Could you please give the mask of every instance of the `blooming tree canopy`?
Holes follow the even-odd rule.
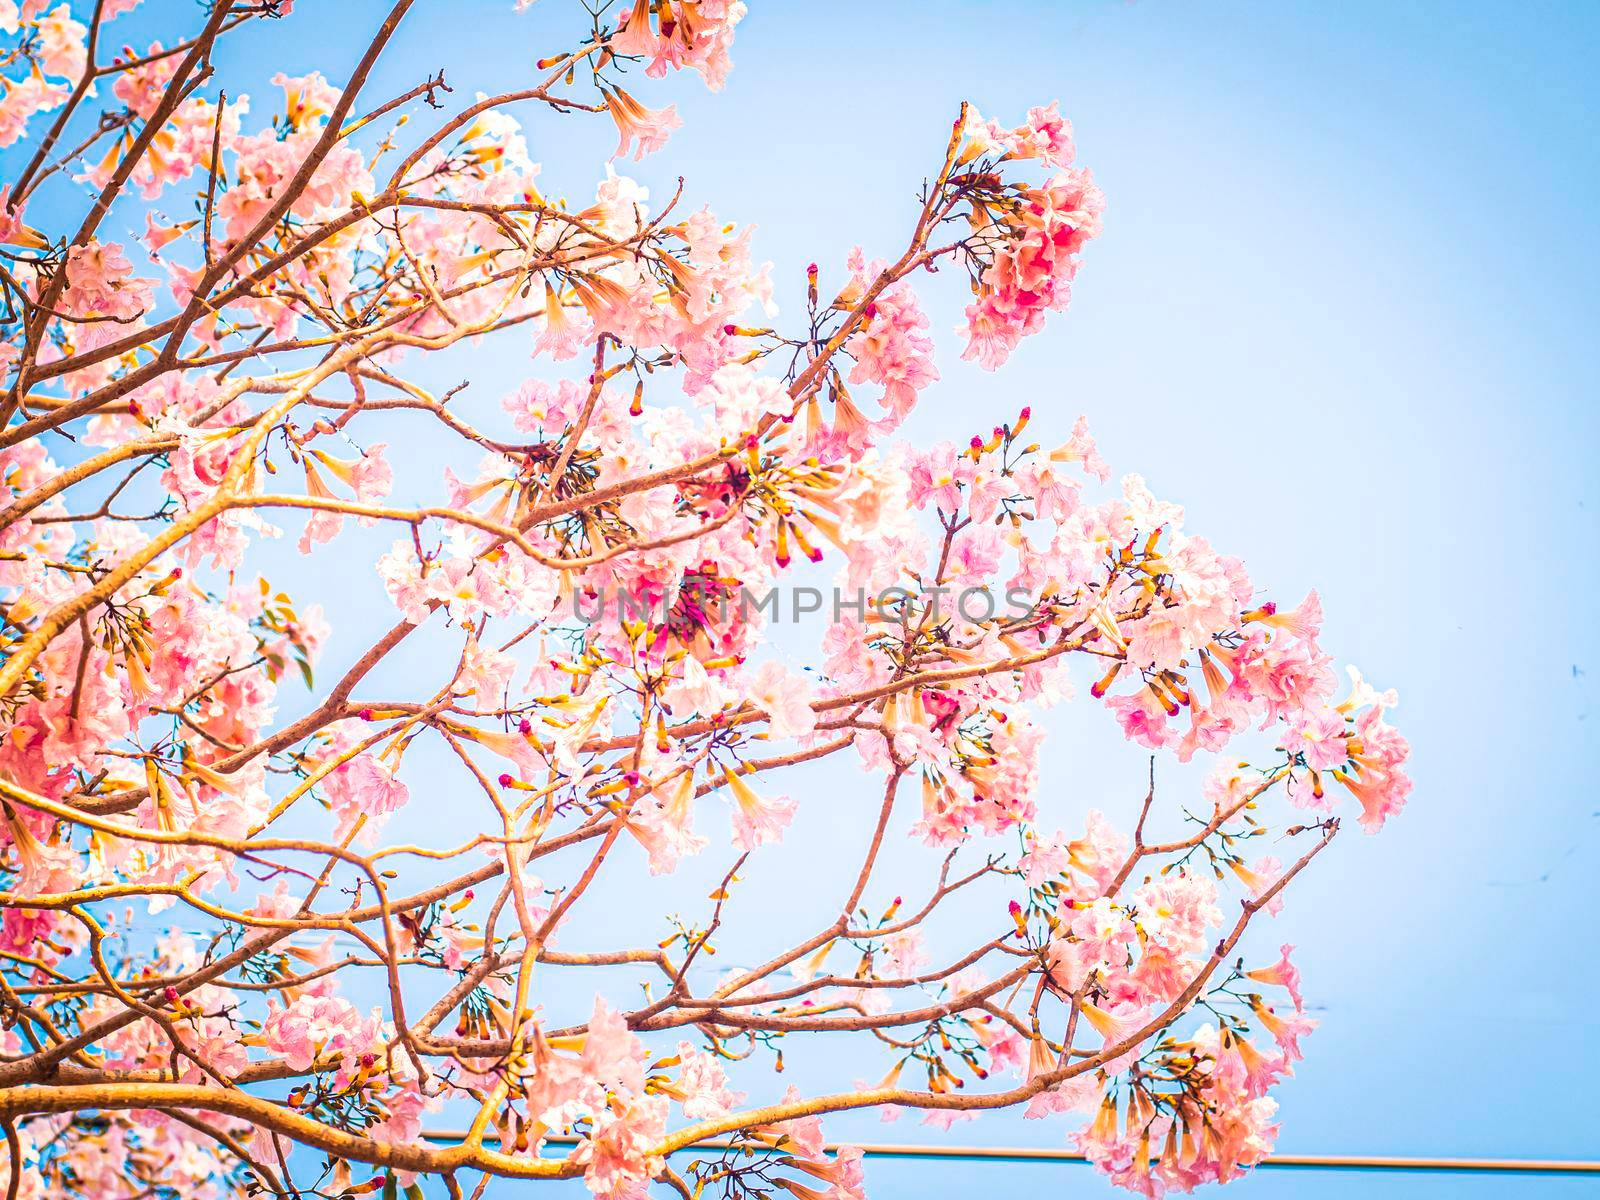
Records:
[[[892,260],[855,254],[777,287],[741,227],[607,170],[591,194],[567,201],[542,192],[520,123],[542,109],[592,123],[599,161],[661,152],[680,120],[666,95],[685,71],[719,89],[745,5],[735,0],[643,0],[573,13],[583,31],[514,92],[465,101],[439,73],[382,96],[368,83],[415,2],[374,10],[370,42],[328,48],[342,87],[313,72],[246,99],[214,64],[220,47],[313,15],[281,0],[162,5],[168,40],[119,50],[115,22],[139,0],[0,0],[4,417],[0,456],[0,1111],[8,1198],[479,1193],[494,1180],[583,1179],[597,1196],[863,1196],[862,1152],[825,1141],[823,1117],[855,1108],[948,1123],[1009,1106],[1052,1121],[1115,1182],[1151,1196],[1237,1176],[1271,1149],[1279,1081],[1310,1028],[1293,962],[1244,938],[1352,815],[1374,832],[1405,802],[1407,744],[1385,719],[1394,694],[1336,680],[1316,596],[1279,606],[1134,475],[1111,479],[1084,422],[1043,399],[961,444],[915,445],[901,429],[939,372],[919,289],[971,288],[953,351],[992,370],[1066,305],[1103,201],[1055,104],[1008,124],[966,106],[928,139],[928,168]],[[794,767],[833,756],[851,763],[861,791],[836,813],[837,868],[815,873],[816,927],[732,970],[712,961],[748,877],[784,856]],[[1040,787],[1041,709],[1074,697],[1154,756],[1217,760],[1199,796],[1139,783],[1127,808],[1063,830]],[[559,935],[580,914],[698,856],[722,883],[677,917],[635,905],[619,945],[571,945]],[[327,628],[314,570],[367,526],[393,533],[370,569],[393,604],[363,628]],[[882,879],[890,819],[908,808],[943,864],[935,879]],[[826,576],[838,590],[809,626],[810,658],[777,649],[786,586]],[[782,1090],[773,1067],[849,1040],[852,1070],[823,1088]],[[503,401],[472,390],[470,365],[487,354],[525,366]],[[261,575],[264,544],[285,535],[311,562],[282,589]],[[544,5],[495,36],[549,39]],[[953,911],[970,944],[924,934]],[[326,643],[345,669],[316,669]]]

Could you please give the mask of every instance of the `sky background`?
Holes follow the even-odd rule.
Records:
[[[1321,1027],[1281,1096],[1281,1152],[1600,1158],[1592,1098],[1600,1041],[1593,1015],[1600,810],[1594,789],[1597,547],[1596,302],[1597,4],[983,3],[757,3],[737,35],[734,73],[720,95],[685,77],[639,90],[648,103],[676,102],[685,123],[664,152],[629,170],[663,197],[682,174],[689,203],[757,227],[756,254],[774,262],[780,302],[796,310],[806,262],[837,271],[850,247],[897,254],[961,99],[1008,124],[1056,98],[1109,201],[1104,235],[1089,246],[1072,308],[991,375],[956,360],[960,280],[920,288],[941,338],[940,383],[925,395],[908,436],[961,440],[1030,404],[1047,443],[1083,412],[1115,472],[1140,471],[1160,497],[1186,505],[1189,529],[1245,560],[1258,584],[1290,604],[1315,585],[1326,609],[1324,646],[1402,696],[1395,720],[1413,743],[1416,789],[1407,810],[1374,839],[1349,826],[1256,945],[1292,940]],[[457,95],[526,85],[535,58],[565,46],[577,5],[546,0],[518,19],[507,0],[423,2],[371,87],[380,99],[443,66]],[[1071,829],[1096,805],[1130,822],[1144,767],[1142,751],[1121,746],[1106,716],[1082,703],[1049,714],[1040,824]],[[841,765],[793,777],[803,812],[749,904],[782,927],[794,897],[842,891],[832,838],[861,825],[859,775]],[[380,15],[370,0],[303,0],[292,17],[222,69],[255,76],[264,116],[268,74],[319,69],[340,83]],[[1593,1181],[1272,1171],[1233,1186],[1238,1197],[1592,1196]],[[868,1178],[877,1199],[1033,1190],[1091,1198],[1114,1192],[1087,1168],[870,1161]],[[586,199],[610,149],[609,129],[530,113],[529,140],[548,193]],[[316,562],[337,631],[326,674],[388,608],[358,544],[337,563]],[[531,369],[521,343],[473,358],[474,412],[490,410]],[[961,1144],[1062,1145],[1062,1125],[992,1116],[942,1137]],[[641,901],[621,888],[601,892],[568,944],[628,928]],[[883,1127],[872,1117],[830,1120],[829,1134],[881,1141],[942,1140],[910,1117]],[[193,20],[186,0],[148,0],[137,21]],[[278,581],[309,590],[290,537]],[[1198,779],[1164,764],[1160,782],[1175,795]],[[896,862],[914,881],[927,862],[909,846]],[[418,641],[391,679],[426,665]]]

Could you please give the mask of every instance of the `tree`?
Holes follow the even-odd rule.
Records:
[[[514,109],[614,121],[618,156],[660,150],[679,118],[640,99],[684,69],[719,88],[744,5],[734,0],[641,0],[600,14],[522,90],[462,104],[441,73],[382,99],[367,84],[414,2],[393,3],[343,86],[279,75],[283,107],[267,123],[217,76],[217,51],[290,14],[291,0],[211,0],[173,44],[107,56],[111,24],[138,1],[0,3],[9,52],[0,128],[14,171],[0,198],[5,314],[0,709],[0,1116],[9,1150],[8,1197],[363,1193],[582,1176],[595,1194],[860,1196],[860,1151],[824,1146],[821,1116],[882,1105],[942,1123],[989,1108],[1082,1114],[1076,1144],[1118,1182],[1148,1194],[1236,1176],[1270,1149],[1277,1081],[1309,1029],[1293,964],[1241,945],[1247,927],[1331,841],[1350,800],[1373,831],[1405,801],[1407,744],[1383,719],[1394,694],[1337,687],[1315,597],[1281,609],[1131,475],[1116,492],[1083,422],[1028,410],[963,445],[908,446],[894,435],[938,373],[914,281],[970,281],[962,355],[992,369],[1066,302],[1103,202],[1054,104],[1009,127],[963,106],[919,196],[899,258],[809,268],[800,317],[778,320],[746,232],[610,174],[581,207],[543,196]],[[870,777],[818,889],[825,913],[809,936],[701,983],[749,875],[783,855],[785,771],[839,755]],[[1061,833],[1038,808],[1039,707],[1067,697],[1073,674],[1151,756],[1218,756],[1202,797],[1158,802],[1154,768],[1130,812]],[[329,633],[305,569],[288,595],[253,567],[280,521],[315,565],[374,524],[395,533],[375,567],[395,609],[339,636],[342,672],[314,674]],[[581,950],[557,942],[576,914],[699,855],[722,884],[682,919],[640,906],[621,946]],[[769,1067],[846,1039],[875,1064],[815,1094],[777,1093]],[[529,378],[502,405],[432,384],[480,355],[532,357]],[[945,853],[932,883],[878,877],[892,816],[919,810],[913,835]],[[809,662],[785,666],[771,635],[821,578]],[[922,933],[952,909],[978,937],[957,954]],[[142,253],[102,232],[130,211],[144,226]],[[399,506],[385,449],[408,439]],[[466,451],[483,465],[467,479],[445,466]],[[1249,855],[1269,829],[1285,860]],[[386,823],[429,836],[385,843]]]

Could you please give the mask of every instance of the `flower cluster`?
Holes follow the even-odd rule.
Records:
[[[1017,159],[1035,159],[1059,171],[1041,186],[1018,188],[981,208],[983,222],[975,236],[975,299],[966,311],[968,341],[962,358],[974,359],[990,370],[1002,365],[1024,336],[1040,330],[1046,311],[1060,311],[1067,306],[1083,245],[1100,232],[1104,198],[1087,170],[1071,167],[1075,152],[1070,125],[1053,105],[1029,111],[1027,122],[1009,131],[981,118],[974,108],[967,112],[960,158],[980,188],[998,164]]]
[[[0,4],[0,34],[14,40],[14,47],[2,60],[8,73],[3,77],[4,97],[0,105],[0,146],[10,146],[25,136],[32,116],[60,108],[85,69],[87,25],[74,17],[70,4],[63,2],[48,10],[45,0],[3,0]],[[112,0],[108,17],[132,7],[126,0]]]
[[[608,169],[574,199],[548,196],[530,151],[544,117],[591,115],[612,158],[658,152],[681,119],[657,94],[676,70],[720,88],[745,5],[727,0],[644,0],[589,15],[586,33],[516,92],[458,102],[441,75],[379,97],[368,80],[279,75],[256,105],[212,74],[263,21],[310,19],[286,0],[200,7],[160,42],[105,59],[106,26],[132,3],[0,3],[7,38],[0,141],[33,140],[0,199],[0,406],[0,1102],[15,1151],[0,1177],[19,1196],[391,1194],[431,1174],[584,1181],[595,1196],[631,1200],[649,1191],[861,1200],[862,1152],[826,1145],[821,1114],[865,1107],[943,1127],[1000,1106],[1083,1125],[1071,1138],[1112,1180],[1149,1195],[1236,1176],[1271,1149],[1279,1081],[1311,1026],[1287,946],[1273,963],[1245,938],[1353,814],[1375,832],[1406,802],[1408,745],[1387,719],[1397,699],[1354,673],[1347,695],[1321,642],[1320,597],[1281,607],[1132,473],[1114,484],[1084,418],[1029,408],[951,443],[914,440],[941,352],[918,289],[958,266],[972,283],[964,355],[992,369],[1066,301],[1103,203],[1054,104],[1010,129],[964,108],[896,251],[777,274],[755,258],[751,230]],[[1070,827],[1044,777],[1045,709],[1078,698],[1152,756],[1218,761],[1194,797],[1150,785],[1137,814]],[[784,945],[739,944],[772,929],[740,885],[786,852],[819,805],[785,772],[830,758],[864,781],[866,802],[828,810],[839,866],[796,895]],[[817,1034],[854,1041],[872,1079],[780,1096],[768,1075]],[[355,577],[367,630],[266,579],[267,543],[288,531],[294,586],[340,604]],[[885,841],[903,828],[939,862],[930,879],[887,880]],[[469,387],[489,349],[523,368],[500,398]],[[978,942],[954,947],[935,918],[964,903]],[[137,202],[144,233],[113,239],[106,214]],[[608,895],[628,917],[615,946],[596,946]],[[367,46],[374,62],[405,26],[401,4]]]

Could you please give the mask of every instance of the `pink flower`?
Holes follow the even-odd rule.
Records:
[[[572,1161],[584,1165],[584,1181],[592,1194],[612,1200],[621,1200],[642,1194],[642,1190],[660,1171],[666,1161],[653,1150],[664,1136],[669,1106],[667,1098],[659,1096],[634,1096],[597,1114],[591,1133],[571,1151]]]
[[[380,443],[369,446],[352,469],[351,484],[357,500],[363,503],[372,504],[380,502],[390,494],[393,482],[393,472],[384,457],[385,444]]]
[[[458,695],[475,697],[475,707],[482,711],[502,707],[518,664],[513,656],[484,645],[475,638],[464,648],[461,667],[453,689]]]
[[[1006,239],[979,278],[979,298],[966,308],[968,344],[961,357],[976,360],[986,369],[997,369],[1024,336],[1043,328],[1044,312],[1067,307],[1082,245],[1099,232],[1104,200],[1088,171],[1073,168],[1061,171],[1042,188],[1022,190],[1019,228],[1005,227]]]
[[[1140,930],[1144,933],[1147,947],[1152,943],[1159,943],[1177,954],[1199,954],[1208,947],[1210,929],[1221,923],[1222,915],[1217,905],[1217,888],[1212,878],[1181,869],[1140,886],[1133,894],[1132,903]]]
[[[977,583],[991,578],[999,565],[1005,546],[998,528],[991,524],[982,526],[968,526],[956,540],[946,563],[945,580],[958,587],[964,583]],[[982,612],[983,604],[974,602],[973,611]]]
[[[1319,772],[1312,770],[1291,770],[1286,781],[1286,794],[1290,803],[1298,808],[1327,813],[1334,812],[1337,797],[1326,789],[1324,778]]]
[[[1290,728],[1284,748],[1290,752],[1304,754],[1306,765],[1315,770],[1327,770],[1344,765],[1349,757],[1347,736],[1349,732],[1344,719],[1333,709],[1324,708],[1315,712],[1303,712],[1286,718]]]
[[[724,770],[724,776],[735,801],[733,815],[734,845],[741,850],[750,851],[761,845],[780,841],[796,810],[796,804],[783,796],[764,800],[752,790],[739,773],[730,768]]]
[[[811,706],[812,687],[805,676],[792,673],[775,660],[766,660],[745,681],[746,694],[755,705],[765,711],[769,719],[769,727],[774,737],[783,738],[808,734],[815,728],[817,717]]]
[[[885,387],[882,403],[889,416],[883,428],[893,428],[909,413],[921,391],[939,378],[932,356],[934,341],[921,332],[930,324],[911,288],[904,282],[883,290],[872,302],[868,316],[846,343],[844,349],[856,362],[847,379],[851,384],[874,383]],[[849,257],[854,286],[864,290],[886,266],[881,262],[866,264],[858,248]]]
[[[655,875],[674,872],[680,857],[697,855],[708,843],[706,838],[695,835],[692,828],[695,785],[693,771],[686,768],[680,774],[677,782],[664,797],[661,791],[640,801],[628,824],[629,830],[648,852],[650,873]]]
[[[22,219],[24,206],[19,204],[13,207],[10,195],[12,187],[9,183],[0,188],[0,243],[34,249],[44,249],[50,244],[43,234],[24,224]]]
[[[1069,843],[1065,833],[1058,830],[1049,839],[1041,839],[1031,830],[1026,836],[1027,851],[1020,857],[1018,865],[1029,887],[1037,887],[1051,879],[1066,873],[1070,859]]]
[[[1286,1016],[1278,1014],[1271,1006],[1257,1000],[1252,1002],[1252,1010],[1260,1023],[1277,1041],[1287,1061],[1297,1061],[1303,1058],[1299,1045],[1299,1038],[1317,1028],[1318,1022],[1297,1012]]]
[[[1072,425],[1072,436],[1050,452],[1050,462],[1077,462],[1083,466],[1083,474],[1096,478],[1103,484],[1110,476],[1110,468],[1101,457],[1090,434],[1090,422],[1081,416]]]
[[[86,66],[85,38],[88,31],[86,26],[72,18],[68,3],[61,3],[47,15],[39,19],[36,27],[39,40],[38,60],[41,71],[47,76],[66,77],[76,81]]]
[[[320,72],[314,71],[304,76],[290,77],[280,71],[272,77],[271,83],[285,91],[285,116],[291,126],[297,129],[303,128],[330,114],[341,96],[340,90],[330,86]]]
[[[643,1092],[645,1085],[644,1065],[646,1052],[643,1042],[628,1029],[625,1017],[607,1004],[602,997],[596,996],[582,1051],[582,1065],[586,1078],[609,1087],[634,1092]]]
[[[1284,631],[1304,641],[1315,641],[1320,632],[1323,616],[1318,594],[1314,589],[1297,608],[1288,612],[1280,612],[1275,605],[1270,603],[1255,611],[1245,615],[1244,619],[1258,621],[1275,629]]]
[[[650,20],[650,0],[635,0],[633,7],[619,20],[618,27],[607,43],[608,49],[614,54],[620,56],[640,56],[655,59],[661,39],[652,28]]]
[[[180,61],[176,56],[162,53],[161,42],[152,42],[147,54],[156,56],[149,62],[118,74],[111,90],[133,112],[147,120],[160,104]]]
[[[1127,838],[1109,822],[1100,810],[1092,809],[1086,814],[1086,836],[1068,843],[1070,863],[1074,870],[1088,877],[1095,886],[1094,896],[1102,894],[1126,862],[1129,850]]]
[[[570,316],[561,297],[547,281],[540,330],[531,353],[536,358],[547,351],[557,363],[572,358],[589,336],[589,320]]]
[[[662,148],[666,143],[671,132],[683,125],[673,105],[655,110],[646,108],[619,86],[606,94],[606,104],[619,131],[620,139],[612,159],[626,154],[631,143],[637,141],[638,145],[633,156],[635,161]]]
[[[970,457],[959,454],[956,447],[949,443],[942,443],[925,452],[913,450],[908,463],[908,473],[911,503],[920,510],[931,502],[938,508],[949,513],[957,513],[962,506],[961,487],[971,482],[976,467]]]
[[[1293,1001],[1296,1011],[1304,1011],[1303,998],[1300,991],[1300,972],[1291,962],[1289,956],[1294,948],[1292,944],[1284,944],[1280,949],[1280,958],[1278,962],[1269,967],[1246,972],[1247,977],[1258,982],[1285,987]]]
[[[1176,735],[1168,727],[1168,715],[1160,703],[1156,701],[1149,688],[1141,688],[1132,695],[1119,695],[1108,698],[1105,703],[1117,718],[1126,738],[1152,750],[1162,749],[1173,741]]]
[[[820,1117],[808,1116],[773,1123],[753,1130],[757,1137],[798,1157],[814,1160],[825,1158],[825,1140]],[[784,1103],[794,1103],[800,1099],[800,1092],[791,1084],[783,1097]]]
[[[712,1120],[727,1116],[744,1099],[744,1095],[728,1088],[728,1079],[719,1059],[714,1055],[697,1049],[685,1040],[678,1044],[677,1056],[680,1066],[680,1078],[671,1088],[671,1093],[680,1101],[684,1117],[691,1120]]]
[[[370,754],[362,752],[326,776],[323,785],[339,821],[340,836],[347,834],[360,818],[381,819],[403,807],[409,799],[409,788],[395,776],[391,767]]]
[[[553,384],[530,378],[504,400],[502,406],[513,418],[514,426],[521,431],[556,436],[578,419],[587,399],[588,389],[576,380],[565,379]],[[559,301],[552,294],[547,296],[546,309],[560,311]]]
[[[348,1066],[354,1058],[371,1050],[381,1034],[381,1022],[375,1010],[371,1017],[363,1018],[350,1002],[339,997],[302,994],[285,1008],[279,1009],[269,1000],[269,1014],[260,1035],[267,1049],[283,1055],[290,1065],[300,1071],[308,1070],[323,1056],[340,1056]]]
[[[863,1152],[857,1147],[841,1146],[831,1160],[824,1157],[791,1157],[789,1165],[819,1180],[829,1186],[825,1190],[802,1183],[798,1179],[786,1178],[778,1181],[779,1185],[801,1200],[866,1200],[862,1162]]]
[[[1277,884],[1283,873],[1283,864],[1276,855],[1264,855],[1247,867],[1237,860],[1229,864],[1234,873],[1246,886],[1254,897],[1259,899]],[[1265,906],[1265,911],[1274,916],[1280,914],[1284,906],[1283,893],[1279,892]]]
[[[1210,651],[1227,664],[1238,682],[1252,696],[1252,704],[1262,713],[1261,730],[1298,710],[1319,708],[1336,686],[1330,659],[1312,642],[1276,638],[1264,642],[1259,635],[1232,652],[1226,652],[1214,644]]]
[[[909,929],[883,939],[882,949],[886,962],[887,974],[891,977],[910,978],[931,961],[924,949],[922,932],[917,929]]]
[[[1367,833],[1376,832],[1388,818],[1401,810],[1412,787],[1411,780],[1399,768],[1409,759],[1409,744],[1394,728],[1382,720],[1382,707],[1374,707],[1364,711],[1357,720],[1350,758],[1356,768],[1353,772],[1335,771],[1333,776],[1350,791],[1362,805],[1360,822]]]
[[[80,321],[73,326],[75,337],[88,349],[114,340],[127,331],[121,328],[149,309],[153,301],[153,286],[150,281],[136,278],[120,244],[92,242],[70,248],[66,264],[67,282],[62,301],[62,310]]]
[[[50,110],[62,105],[71,93],[71,88],[64,84],[50,84],[39,74],[29,73],[19,81],[8,80],[3,103],[0,103],[0,147],[11,145],[24,135],[29,118],[37,112]]]
[[[54,835],[42,842],[22,816],[14,816],[8,807],[3,812],[4,820],[0,822],[0,827],[10,834],[15,860],[16,875],[13,886],[15,891],[24,896],[73,892],[79,885],[78,880],[83,864],[80,854],[66,841],[58,841]]]
[[[1061,115],[1058,102],[1054,101],[1047,107],[1034,107],[1029,109],[1027,122],[1015,129],[1004,140],[1009,152],[1020,158],[1038,158],[1051,166],[1067,166],[1075,156],[1071,122]]]
[[[981,471],[975,476],[969,488],[968,497],[968,510],[974,521],[989,522],[996,516],[1002,502],[1017,495],[1017,483],[1007,475]]]

